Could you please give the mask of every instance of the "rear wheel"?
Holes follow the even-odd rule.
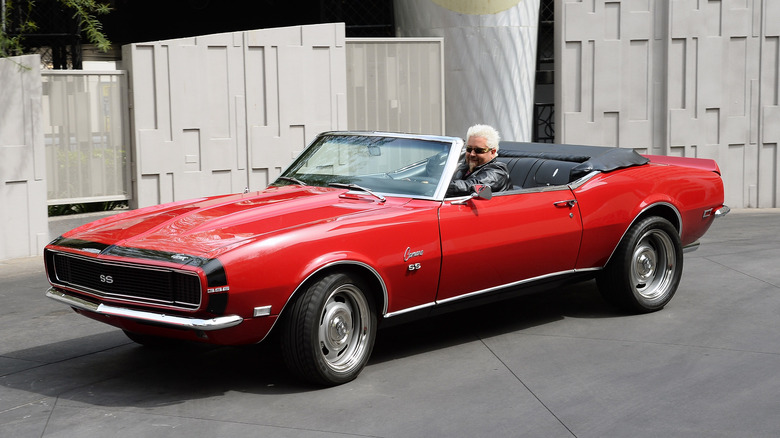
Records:
[[[284,359],[291,371],[310,382],[326,385],[337,385],[353,380],[362,370],[366,364],[373,348],[376,332],[377,322],[372,301],[366,293],[367,287],[360,279],[343,273],[332,273],[310,285],[293,303],[288,313],[284,316],[281,337],[281,345]]]
[[[682,275],[683,263],[682,246],[676,229],[667,219],[653,216],[643,219],[631,226],[616,250],[607,266],[598,278],[599,288],[604,298],[624,310],[637,313],[644,313],[659,310],[669,302],[675,293]]]

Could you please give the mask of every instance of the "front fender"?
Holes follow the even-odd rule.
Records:
[[[384,314],[429,303],[435,299],[440,269],[441,252],[436,208],[422,208],[407,214],[389,216],[380,221],[335,221],[317,226],[286,231],[282,234],[257,241],[220,256],[228,279],[230,293],[226,312],[252,318],[252,308],[270,308],[269,315],[279,315],[292,297],[305,283],[318,273],[341,266],[347,269],[361,269],[374,283],[378,299],[383,301],[377,310]],[[407,258],[410,253],[416,254],[410,262]],[[423,268],[410,270],[410,264]]]

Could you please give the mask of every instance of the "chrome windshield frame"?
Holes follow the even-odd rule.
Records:
[[[449,143],[449,154],[443,169],[436,188],[431,196],[427,196],[408,193],[386,192],[379,190],[372,190],[373,193],[380,196],[393,197],[402,197],[427,200],[443,201],[448,187],[455,171],[462,156],[464,142],[462,138],[447,136],[415,134],[399,133],[376,131],[327,131],[319,134],[310,142],[301,154],[318,142],[325,136],[337,136],[386,137],[415,140],[429,141],[445,143]],[[283,175],[289,172],[300,156],[299,154],[279,175]],[[272,184],[279,179],[278,177]]]

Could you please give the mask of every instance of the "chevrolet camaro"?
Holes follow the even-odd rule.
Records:
[[[229,345],[253,344],[273,338],[292,373],[308,381],[332,386],[353,380],[368,363],[379,327],[534,291],[554,288],[566,283],[595,279],[605,300],[630,314],[661,310],[675,294],[683,272],[683,253],[694,249],[715,218],[727,213],[719,167],[710,159],[641,155],[632,149],[510,142],[501,142],[496,159],[505,162],[513,184],[509,190],[498,192],[476,184],[469,196],[447,197],[447,189],[464,154],[464,140],[453,137],[366,132],[327,132],[319,135],[272,184],[260,191],[200,198],[127,211],[71,230],[45,246],[44,261],[50,286],[46,295],[73,308],[77,313],[122,329],[132,341],[151,346],[170,339]]]

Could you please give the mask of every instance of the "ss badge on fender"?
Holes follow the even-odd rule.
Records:
[[[419,257],[424,254],[424,250],[412,251],[411,247],[407,247],[404,253],[403,258],[405,262],[415,257]],[[408,264],[408,271],[414,271],[421,269],[421,263]]]

